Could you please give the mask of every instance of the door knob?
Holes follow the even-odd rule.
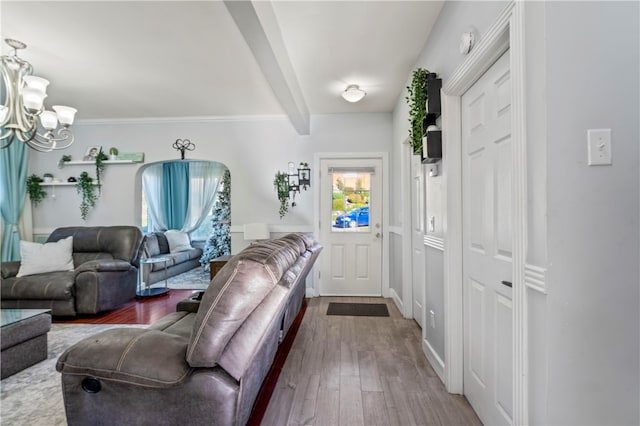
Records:
[[[377,239],[381,238],[381,232],[380,234],[379,232],[375,234],[376,238],[379,238]]]

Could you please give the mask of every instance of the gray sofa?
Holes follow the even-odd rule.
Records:
[[[166,267],[167,277],[172,277],[200,266],[199,260],[203,252],[201,247],[194,247],[188,250],[175,253],[170,253],[169,244],[166,237],[163,232],[154,232],[145,235],[143,243],[144,250],[143,254],[145,258],[163,257],[168,259]],[[164,263],[160,262],[144,266],[144,282],[148,284],[152,284],[165,279],[165,267]]]
[[[247,421],[262,383],[271,366],[279,344],[287,333],[302,304],[305,292],[305,279],[321,250],[320,244],[304,234],[290,234],[279,239],[256,243],[233,257],[214,278],[202,298],[196,312],[180,311],[170,314],[147,328],[131,328],[111,329],[79,342],[65,351],[58,360],[56,367],[62,374],[62,385],[68,425],[105,424],[170,425],[180,424],[199,425],[244,425]]]
[[[21,262],[3,262],[1,268],[2,281],[0,287],[2,308],[51,309],[53,316],[74,316],[78,314],[94,314],[111,309],[135,297],[140,253],[143,235],[139,228],[131,226],[113,226],[109,227],[67,227],[54,230],[46,242],[54,242],[73,235],[73,251],[74,271],[54,272],[16,277]]]

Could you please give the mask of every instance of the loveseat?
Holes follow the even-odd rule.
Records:
[[[65,227],[54,230],[48,238],[47,243],[52,243],[72,237],[72,250],[73,270],[37,274],[18,277],[21,262],[3,262],[1,268],[2,281],[0,287],[2,308],[51,309],[54,316],[74,316],[78,314],[94,314],[111,309],[135,297],[140,252],[143,235],[139,228],[131,226],[112,226],[108,227]]]
[[[290,234],[279,239],[256,243],[231,258],[214,278],[203,296],[196,312],[178,311],[166,316],[147,328],[122,328],[108,330],[81,341],[66,350],[59,358],[56,367],[62,374],[62,385],[68,425],[104,424],[169,425],[181,424],[198,425],[245,425],[262,383],[271,366],[279,344],[287,333],[303,302],[306,277],[321,250],[321,245],[305,234]]]
[[[203,253],[201,247],[194,247],[189,243],[188,247],[176,252],[171,252],[171,248],[168,239],[164,232],[154,232],[145,234],[143,244],[144,249],[143,254],[145,258],[157,258],[162,257],[167,259],[166,268],[166,277],[172,277],[200,266],[199,260]],[[163,262],[159,262],[144,266],[145,270],[143,272],[145,283],[152,284],[165,279],[165,266]]]

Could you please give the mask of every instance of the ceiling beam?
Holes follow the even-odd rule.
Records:
[[[246,41],[272,90],[299,135],[310,135],[310,115],[296,76],[294,71],[276,18],[271,3],[267,1],[242,1],[226,0],[224,3]]]

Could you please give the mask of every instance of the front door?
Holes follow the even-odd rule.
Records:
[[[322,159],[320,163],[320,215],[320,235],[325,249],[321,259],[320,282],[320,295],[355,296],[382,296],[381,274],[382,270],[382,193],[381,189],[382,161],[378,159]]]
[[[506,52],[462,97],[463,233],[464,351],[464,393],[483,423],[494,425],[512,423],[512,362],[512,292],[510,285],[512,274],[512,148],[511,125],[511,90],[509,52]]]

